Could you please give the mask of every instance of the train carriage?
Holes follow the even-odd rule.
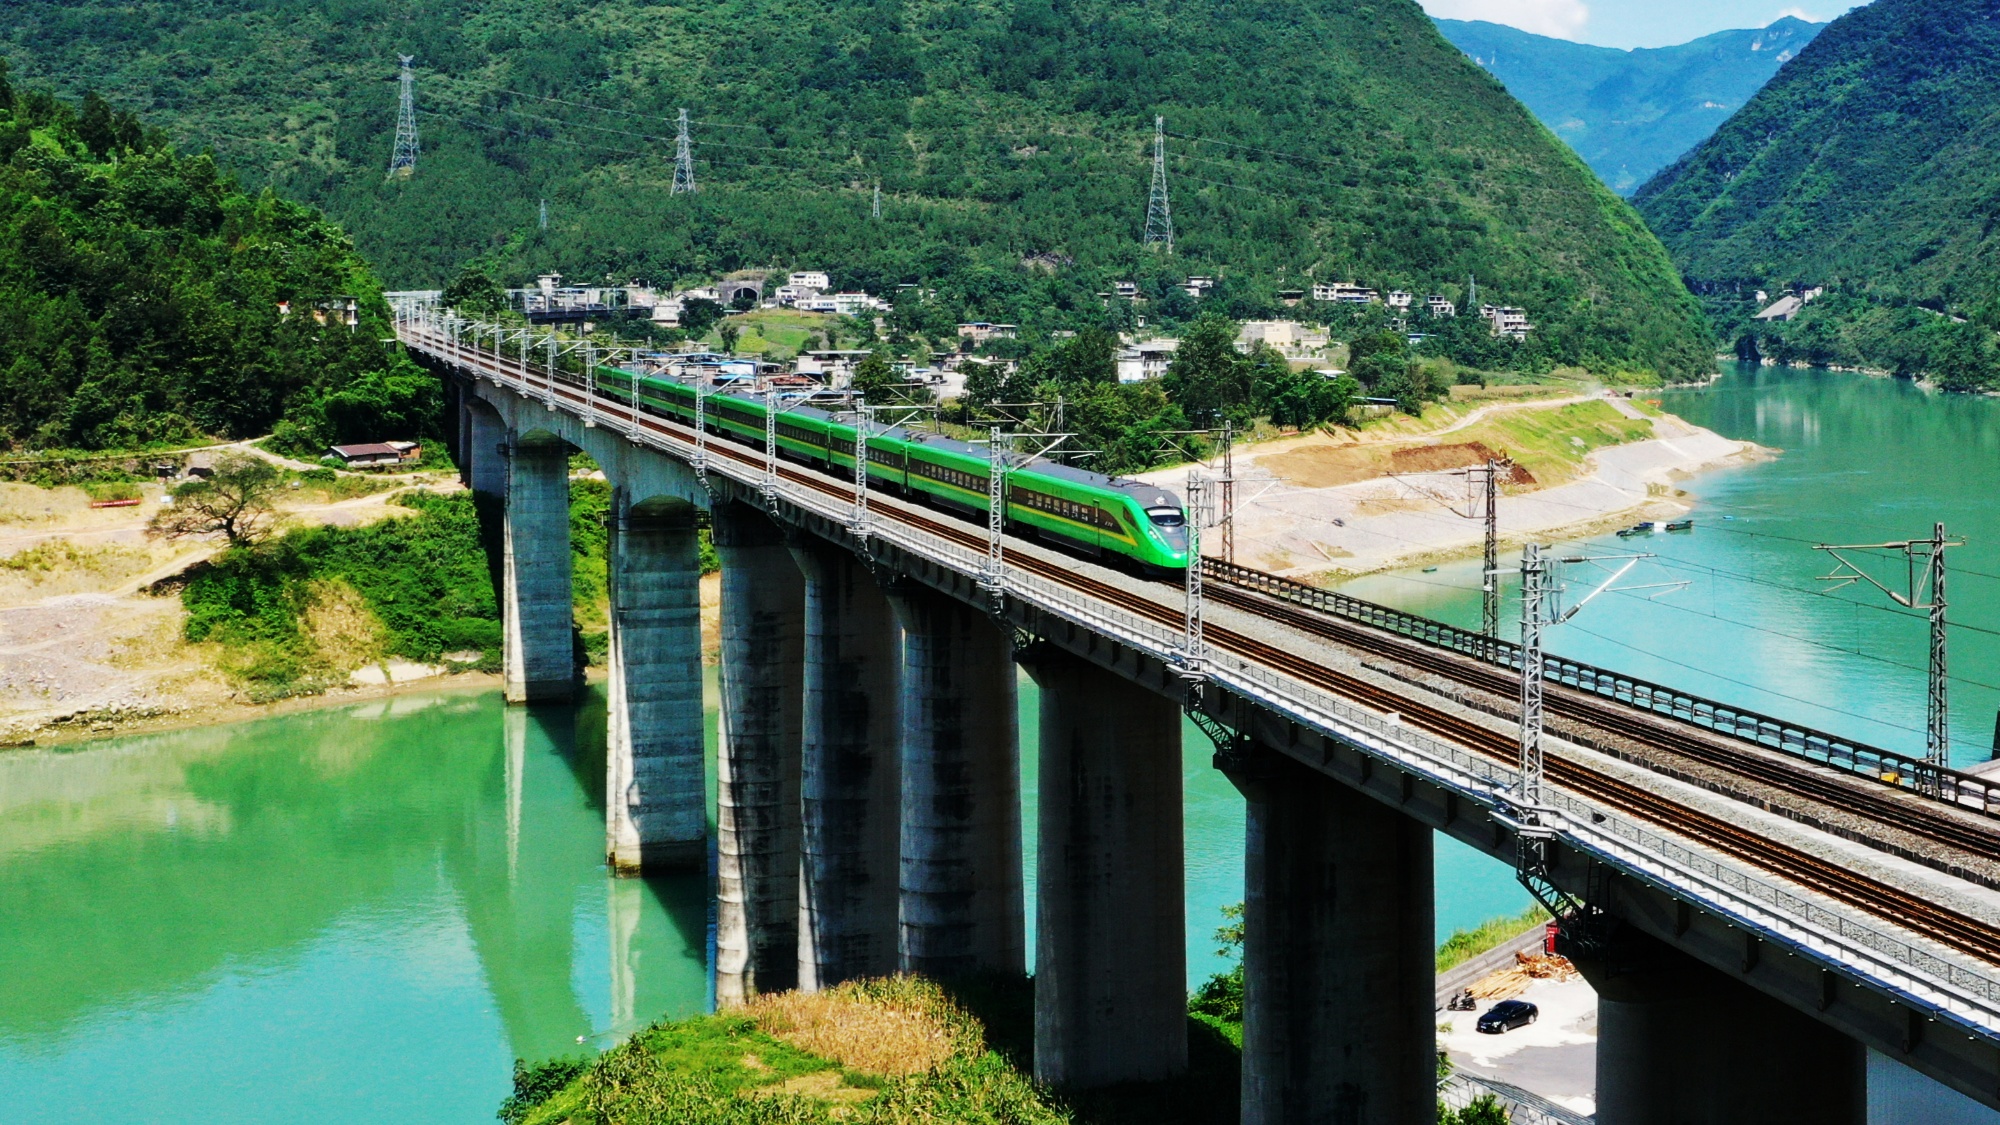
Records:
[[[1188,562],[1186,511],[1178,495],[1156,486],[1048,462],[1006,472],[1004,520],[1017,531],[1025,530],[1050,543],[1094,557],[1124,558],[1148,573],[1183,572]],[[990,507],[988,454],[965,442],[892,426],[868,436],[869,482],[967,514],[984,514]],[[824,411],[803,405],[779,413],[774,425],[780,456],[854,475],[857,430]],[[629,401],[635,387],[641,409],[693,424],[696,392],[688,384],[669,378],[640,376],[618,371],[596,380],[598,391]],[[761,399],[722,390],[706,397],[703,406],[709,430],[761,447],[766,437],[767,406]]]

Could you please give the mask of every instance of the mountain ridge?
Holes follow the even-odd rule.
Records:
[[[1968,387],[2000,383],[1990,330],[2000,327],[2000,169],[1990,159],[1988,140],[2000,124],[2000,7],[1989,0],[1879,0],[1839,18],[1715,135],[1643,187],[1634,200],[1686,274],[1708,292],[1713,314],[1754,348],[1768,350],[1769,334],[1749,322],[1748,296],[1792,286],[1827,286],[1831,291],[1780,333],[1788,345],[1812,336],[1808,357],[1881,367]]]
[[[1726,30],[1670,47],[1623,49],[1569,42],[1482,21],[1435,20],[1446,38],[1495,76],[1589,164],[1610,187],[1624,194],[1634,191],[1661,168],[1699,144],[1749,99],[1825,26],[1787,15],[1762,28]]]
[[[134,0],[112,15],[83,0],[47,0],[0,34],[0,49],[36,73],[115,79],[114,98],[213,146],[235,168],[325,208],[397,286],[438,286],[470,257],[518,280],[551,267],[578,278],[689,280],[741,268],[819,268],[880,294],[919,281],[967,320],[1057,316],[1055,327],[1102,315],[1096,293],[1130,277],[1165,301],[1188,272],[1222,275],[1215,303],[1238,317],[1276,309],[1276,290],[1320,280],[1361,280],[1381,287],[1457,293],[1471,274],[1495,301],[1526,307],[1539,328],[1522,361],[1699,376],[1710,363],[1706,327],[1662,249],[1638,220],[1494,82],[1444,41],[1411,0],[1288,0],[1251,11],[1218,2],[1040,0],[922,5],[896,0],[826,9],[791,0],[677,6],[610,0],[572,11],[535,0],[205,0],[200,5]],[[411,180],[383,182],[394,118],[393,56],[416,53],[424,153]],[[1172,260],[1140,247],[1154,116],[1165,115],[1177,237]],[[670,196],[674,122],[681,107],[693,110],[699,193]],[[1039,271],[1022,261],[1043,252],[1066,265]],[[877,184],[885,201],[881,222],[870,217]]]

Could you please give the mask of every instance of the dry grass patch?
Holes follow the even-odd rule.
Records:
[[[952,1056],[958,1033],[939,1016],[935,991],[897,988],[899,977],[881,981],[857,982],[815,994],[792,992],[757,998],[741,1010],[765,1032],[794,1047],[852,1069],[888,1076],[905,1076],[930,1072]]]
[[[311,586],[310,603],[303,616],[302,627],[317,661],[331,673],[340,676],[380,659],[382,648],[382,627],[358,591],[343,580],[334,579],[314,582]]]

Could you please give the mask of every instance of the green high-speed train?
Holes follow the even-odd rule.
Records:
[[[1124,560],[1151,575],[1183,573],[1188,563],[1187,513],[1180,496],[1156,486],[1047,462],[1007,472],[1005,520],[1011,531],[1029,531],[1042,540],[1090,557]],[[869,485],[968,513],[985,514],[989,509],[989,461],[986,454],[967,443],[898,426],[871,432],[866,446]],[[813,407],[797,406],[779,411],[775,433],[781,456],[853,476],[857,428]],[[636,393],[638,410],[692,425],[696,414],[695,387],[676,379],[601,368],[596,392],[628,403]],[[706,395],[703,410],[708,431],[761,447],[767,431],[766,403],[759,397],[719,391]]]

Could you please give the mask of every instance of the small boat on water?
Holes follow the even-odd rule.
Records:
[[[1644,521],[1630,527],[1618,530],[1616,534],[1623,539],[1644,534],[1650,534],[1661,526],[1656,521]]]
[[[1669,532],[1691,531],[1694,525],[1694,520],[1690,518],[1677,521],[1668,522],[1665,526],[1665,530]]]

